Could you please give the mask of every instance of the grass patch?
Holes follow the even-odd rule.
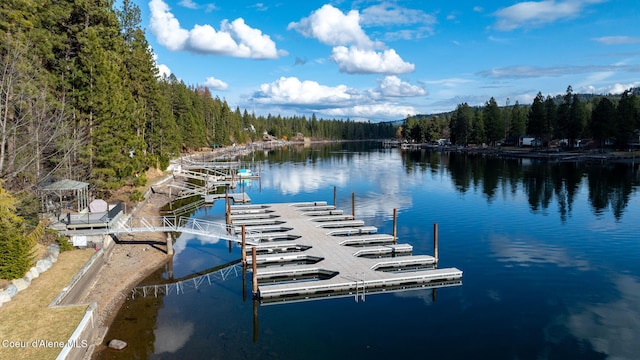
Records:
[[[60,308],[48,308],[49,305],[95,252],[94,250],[76,250],[65,252],[60,254],[57,262],[47,271],[32,281],[30,286],[18,294],[9,302],[0,307],[0,359],[54,359],[62,349],[55,346],[51,347],[32,346],[33,341],[48,341],[65,343],[69,338],[83,317],[87,307],[86,305]],[[19,348],[8,347],[8,342],[17,342],[27,347]]]

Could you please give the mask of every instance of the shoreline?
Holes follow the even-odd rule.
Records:
[[[413,151],[422,150],[442,152],[453,152],[496,157],[506,159],[534,159],[547,160],[561,162],[587,162],[591,161],[615,163],[631,163],[640,162],[640,151],[618,151],[602,152],[595,150],[564,150],[557,148],[508,147],[489,147],[469,146],[465,147],[457,146],[444,146],[420,144],[406,144],[401,150]]]
[[[90,350],[85,354],[84,359],[91,359],[100,351],[106,347],[106,336],[119,310],[125,302],[132,288],[169,261],[170,257],[167,253],[165,244],[161,244],[167,236],[162,233],[147,233],[141,234],[120,236],[109,248],[107,257],[92,280],[92,284],[79,303],[90,303],[95,302],[97,315],[95,319],[98,330],[98,335],[90,340]],[[135,213],[136,215],[153,216],[158,216],[160,207],[164,205],[169,198],[158,194],[151,194],[142,206]]]
[[[101,352],[106,349],[108,340],[106,337],[114,320],[133,288],[139,283],[163,266],[170,260],[171,256],[167,254],[166,241],[166,233],[144,233],[132,235],[121,235],[107,250],[108,255],[96,275],[92,280],[92,284],[79,303],[89,303],[94,302],[98,305],[96,319],[99,335],[90,340],[90,347],[83,359],[93,359]],[[166,194],[150,191],[152,187],[164,182],[171,177],[170,170],[161,172],[163,176],[148,183],[145,188],[145,200],[137,204],[131,212],[131,216],[159,216],[161,207],[173,200]],[[218,159],[243,155],[248,151],[254,151],[251,147],[241,146],[233,147],[229,146],[222,148],[186,154],[172,161],[172,164],[179,163],[181,159],[188,158],[211,157]]]

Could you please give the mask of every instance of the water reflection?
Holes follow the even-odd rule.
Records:
[[[252,161],[264,162],[274,170],[265,172],[264,186],[277,189],[287,196],[317,191],[329,184],[344,188],[364,177],[374,179],[385,186],[376,188],[385,190],[384,194],[372,194],[388,196],[392,207],[402,208],[410,198],[402,194],[403,189],[424,180],[424,176],[438,176],[449,177],[453,187],[463,194],[469,191],[480,191],[490,204],[498,196],[513,196],[520,189],[524,190],[532,212],[544,212],[556,202],[561,220],[566,221],[571,215],[577,194],[585,187],[589,195],[589,204],[597,216],[610,209],[618,221],[622,218],[631,197],[640,183],[640,165],[636,163],[620,163],[560,162],[535,159],[513,159],[473,154],[419,150],[398,152],[404,172],[394,171],[396,159],[388,155],[396,150],[384,149],[369,152],[371,144],[363,142],[351,144],[333,144],[324,146],[296,147],[273,151],[252,157]],[[378,214],[381,207],[369,202],[363,210],[367,214]]]
[[[511,240],[503,236],[493,236],[491,239],[491,248],[499,262],[507,263],[507,266],[522,266],[526,267],[543,264],[553,264],[560,267],[573,267],[583,271],[591,270],[588,261],[581,259],[574,255],[569,254],[565,248],[555,245],[546,244],[531,238],[519,238]]]
[[[169,312],[165,311],[160,313],[157,327],[154,332],[155,337],[154,348],[154,354],[170,353],[174,353],[184,347],[194,332],[194,323],[182,321],[180,316],[177,315],[172,318]]]
[[[358,192],[357,197],[358,216],[367,217],[373,217],[380,216],[386,219],[391,219],[391,209],[395,208],[399,209],[412,207],[412,197],[405,189],[420,180],[396,171],[389,171],[394,168],[397,160],[390,157],[385,152],[370,152],[356,157],[353,151],[343,152],[333,151],[329,152],[300,149],[305,156],[296,152],[294,157],[300,161],[283,164],[279,162],[280,157],[276,155],[270,158],[262,174],[262,180],[264,188],[272,188],[276,189],[285,196],[294,196],[304,193],[313,193],[326,189],[328,185],[336,186],[341,189],[353,188],[354,184],[364,184],[371,183],[369,187],[360,188],[365,192]],[[340,205],[350,207],[350,194],[342,193],[340,200]]]
[[[619,298],[608,303],[594,304],[584,304],[581,309],[577,309],[566,318],[566,325],[572,335],[579,339],[590,342],[596,351],[606,354],[612,359],[630,359],[637,358],[640,353],[640,343],[637,338],[640,333],[640,284],[636,278],[626,275],[616,275],[614,280],[615,287],[618,292]]]
[[[506,159],[498,157],[451,152],[443,153],[420,150],[403,152],[401,156],[407,173],[411,173],[417,169],[423,172],[438,172],[444,170],[448,172],[455,187],[460,193],[466,193],[471,190],[482,192],[490,204],[500,192],[505,196],[516,193],[520,187],[527,196],[530,208],[535,212],[544,212],[556,201],[561,221],[566,221],[571,215],[576,197],[583,187],[587,188],[589,195],[589,202],[595,215],[599,215],[609,208],[618,220],[622,218],[631,197],[635,193],[640,182],[639,178],[638,164],[573,162],[559,162],[525,159]]]

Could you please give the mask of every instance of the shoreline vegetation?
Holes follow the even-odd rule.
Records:
[[[594,161],[603,162],[632,163],[640,161],[640,150],[618,151],[612,151],[602,152],[598,150],[577,149],[573,150],[566,150],[555,147],[548,148],[542,147],[520,147],[506,146],[502,147],[472,146],[442,146],[427,144],[414,144],[410,143],[399,146],[405,150],[428,150],[446,152],[453,152],[475,154],[498,157],[507,159],[511,158],[548,160],[555,161]]]

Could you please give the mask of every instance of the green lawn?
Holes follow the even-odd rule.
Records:
[[[55,342],[65,343],[69,338],[83,317],[86,309],[87,305],[59,308],[48,308],[49,305],[95,252],[94,250],[75,250],[61,253],[56,263],[47,271],[32,281],[30,286],[18,294],[9,302],[0,307],[0,359],[54,359],[62,349]]]

